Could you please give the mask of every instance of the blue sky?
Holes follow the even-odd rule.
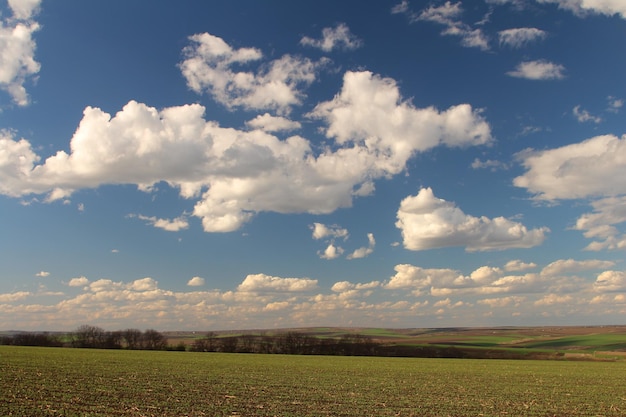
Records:
[[[451,326],[620,324],[626,311],[626,188],[625,85],[626,63],[626,5],[625,1],[564,0],[408,1],[374,2],[183,1],[151,3],[121,1],[93,2],[2,0],[0,20],[0,329],[69,330],[86,323],[110,329],[139,328],[211,330],[319,326],[435,327]]]

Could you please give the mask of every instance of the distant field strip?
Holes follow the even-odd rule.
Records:
[[[560,417],[583,416],[626,416],[626,362],[520,361],[270,355],[77,349],[0,346],[0,416],[342,416],[552,416]]]

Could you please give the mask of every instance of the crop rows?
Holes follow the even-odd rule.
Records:
[[[85,349],[33,348],[2,346],[0,350],[0,416],[329,416],[621,416],[626,414],[626,363],[427,359],[401,358],[340,357],[93,350]]]

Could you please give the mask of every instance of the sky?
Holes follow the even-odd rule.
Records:
[[[182,1],[149,3],[138,1],[0,0],[0,329],[64,331],[89,323],[107,329],[211,330],[335,326],[409,328],[430,327],[624,324],[626,309],[626,107],[626,0],[342,1]]]

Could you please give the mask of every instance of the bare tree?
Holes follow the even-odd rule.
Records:
[[[129,328],[122,331],[122,338],[125,344],[127,349],[137,349],[141,348],[141,343],[142,333],[139,329]]]
[[[148,329],[143,333],[142,340],[142,348],[149,350],[161,350],[167,348],[167,340],[163,334],[153,329]]]

